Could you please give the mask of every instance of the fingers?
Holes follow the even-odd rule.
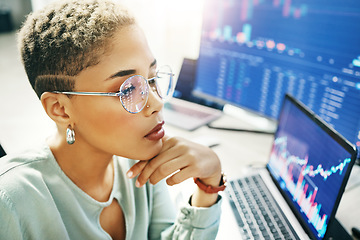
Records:
[[[161,153],[157,156],[151,160],[147,162],[146,166],[143,168],[137,179],[138,184],[141,186],[147,182],[149,179],[151,184],[155,184],[164,178],[176,171],[183,166],[179,161],[177,161],[178,156],[175,151],[166,151],[162,153]]]
[[[147,164],[139,175],[137,181],[139,184],[141,186],[149,180],[151,184],[155,184],[172,174],[175,174],[170,177],[167,183],[173,185],[181,182],[192,176],[197,173],[202,161],[197,161],[198,156],[197,155],[188,144],[176,142],[177,143],[167,150],[161,153]]]
[[[194,168],[190,165],[188,160],[183,157],[177,157],[172,160],[165,163],[161,165],[156,169],[152,173],[149,177],[149,179],[150,183],[155,184],[162,180],[163,179],[171,175],[173,175],[172,176],[168,178],[167,182],[170,186],[171,185],[177,184],[185,180],[190,177],[191,177],[191,169]],[[140,178],[143,176],[139,176]]]
[[[167,177],[166,181],[169,186],[174,186],[172,185],[178,184],[186,180],[194,175],[194,172],[192,168],[191,167],[187,167],[183,169],[182,170],[177,172],[168,178]]]
[[[153,184],[155,184],[166,177],[170,176],[167,180],[167,185],[172,185],[177,184],[191,177],[210,178],[221,172],[221,164],[216,154],[208,148],[198,144],[193,143],[181,138],[175,138],[163,137],[163,146],[159,154],[149,161],[140,161],[130,168],[126,175],[130,178],[137,176],[136,186],[139,187],[143,186],[148,180]]]
[[[142,172],[142,171],[151,159],[148,161],[139,161],[132,166],[128,171],[126,174],[129,179],[133,178]],[[163,146],[159,154],[162,152],[166,151],[170,146],[167,146],[170,144],[165,144],[165,142],[171,137],[169,137],[165,135],[162,139],[163,145]]]
[[[144,168],[147,164],[148,161],[139,161],[133,165],[128,171],[126,174],[129,179],[133,178],[139,174]]]

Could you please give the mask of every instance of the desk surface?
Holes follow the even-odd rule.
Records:
[[[231,131],[211,129],[205,126],[191,132],[170,126],[166,126],[166,133],[173,136],[181,136],[194,141],[200,141],[205,138],[215,141],[219,144],[213,148],[221,160],[223,169],[230,179],[239,177],[245,173],[249,166],[264,166],[270,153],[271,144],[273,140],[273,135]],[[339,221],[351,235],[351,227],[356,227],[360,228],[360,221],[357,219],[360,214],[360,167],[354,166],[349,182],[342,199],[338,210],[336,216]],[[217,239],[229,239],[236,230],[227,228],[227,222],[234,217],[227,214],[232,214],[227,205],[224,205],[218,237]],[[225,115],[215,122],[215,124],[226,126],[246,127],[251,128],[252,126],[238,119]]]

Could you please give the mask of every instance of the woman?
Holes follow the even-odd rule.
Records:
[[[8,156],[0,162],[0,239],[215,239],[219,221],[221,197],[216,193],[225,188],[219,159],[212,150],[180,138],[166,136],[163,128],[164,122],[162,115],[163,100],[171,95],[173,74],[168,67],[159,68],[149,48],[145,37],[135,20],[123,7],[109,0],[79,0],[75,1],[58,1],[29,16],[19,34],[19,44],[26,73],[47,114],[56,124],[57,132],[42,146],[15,156]],[[179,183],[190,177],[194,178],[198,186],[187,205],[181,208],[176,219],[166,186]]]

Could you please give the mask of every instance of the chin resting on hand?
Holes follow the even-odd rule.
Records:
[[[127,174],[131,179],[138,175],[136,184],[137,188],[142,186],[149,180],[153,185],[172,174],[174,174],[166,180],[168,185],[174,185],[180,183],[189,178],[194,177],[200,178],[204,183],[215,186],[219,184],[221,173],[221,164],[219,158],[213,150],[205,146],[187,140],[179,137],[171,137],[166,136],[162,139],[163,143],[163,146],[159,154],[150,160],[146,161],[139,161],[130,168]]]

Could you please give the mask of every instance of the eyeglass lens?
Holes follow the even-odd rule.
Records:
[[[169,66],[164,66],[160,68],[157,73],[156,85],[156,89],[159,96],[164,100],[169,99],[167,98],[171,97],[173,89],[172,86],[172,72]]]
[[[161,99],[165,100],[171,97],[173,93],[172,79],[173,75],[170,66],[162,66],[157,72],[156,78],[149,81],[149,86],[146,79],[140,75],[136,75],[129,78],[121,85],[120,90],[120,100],[122,104],[127,111],[131,113],[137,113],[141,111],[145,106],[147,102],[149,93],[149,87],[158,94]]]
[[[125,109],[131,113],[136,113],[141,111],[144,107],[147,101],[148,97],[149,88],[148,85],[143,77],[137,75],[132,77],[131,77],[124,82],[121,86],[120,90],[121,96],[120,94],[120,99]]]

